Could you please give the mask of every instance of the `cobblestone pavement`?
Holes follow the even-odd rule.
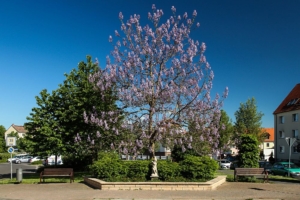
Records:
[[[287,200],[300,200],[300,184],[292,184],[280,183],[276,184],[268,183],[252,183],[230,182],[226,182],[213,191],[143,191],[139,190],[133,191],[104,191],[92,188],[82,183],[55,183],[33,184],[0,184],[0,200],[113,200],[139,200],[143,199],[154,200],[193,200],[197,199],[218,200],[224,199],[233,200],[267,199],[272,200],[282,199]]]

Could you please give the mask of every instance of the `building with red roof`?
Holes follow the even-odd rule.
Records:
[[[299,120],[300,108],[300,84],[297,84],[290,92],[281,103],[274,112],[274,120],[275,142],[275,159],[282,161],[288,161],[290,152],[291,150],[291,162],[298,163],[300,162],[300,152],[297,152],[297,148],[298,142],[300,145],[299,134],[300,124]],[[288,144],[289,141],[294,142],[293,144]]]

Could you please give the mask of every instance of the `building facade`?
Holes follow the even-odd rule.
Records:
[[[297,84],[291,91],[274,112],[274,117],[275,139],[275,159],[278,161],[288,161],[290,157],[291,162],[300,163],[300,154],[297,150],[297,146],[300,142],[299,137],[300,124],[299,120],[300,110],[300,84]],[[289,138],[295,141],[293,144],[288,144]]]
[[[25,130],[24,126],[16,125],[13,124],[6,130],[5,135],[5,140],[7,136],[8,135],[13,132],[14,132],[18,133],[19,138],[23,138],[25,135],[27,131]]]
[[[263,131],[264,133],[268,133],[268,136],[266,137],[261,145],[261,149],[263,150],[263,154],[264,156],[263,160],[269,160],[270,157],[273,153],[273,158],[274,156],[274,146],[275,148],[274,141],[274,128],[264,128]]]

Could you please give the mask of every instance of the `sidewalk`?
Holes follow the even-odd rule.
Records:
[[[143,199],[154,200],[193,200],[197,199],[216,200],[225,199],[232,200],[265,199],[273,200],[277,199],[294,200],[300,200],[300,184],[276,183],[277,184],[262,183],[253,183],[231,182],[226,182],[213,191],[144,191],[140,190],[128,191],[105,191],[94,189],[82,183],[55,183],[33,184],[8,184],[0,185],[0,200],[110,200],[114,199],[123,200],[139,200]]]

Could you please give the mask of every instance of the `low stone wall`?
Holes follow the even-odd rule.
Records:
[[[95,178],[91,178],[85,177],[84,179],[85,183],[97,189],[104,190],[176,190],[198,190],[196,191],[213,190],[217,188],[217,187],[225,182],[226,182],[226,176],[218,176],[216,178],[206,182],[106,182]]]

